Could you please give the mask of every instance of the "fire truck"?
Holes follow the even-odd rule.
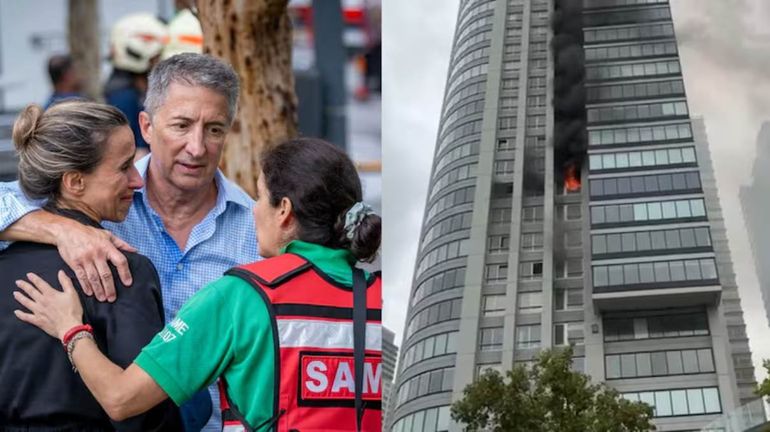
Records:
[[[342,41],[354,70],[350,77],[352,81],[350,86],[353,90],[356,97],[365,98],[370,90],[379,92],[381,80],[381,31],[380,27],[381,7],[381,0],[341,0],[343,26]],[[310,68],[314,63],[313,32],[313,13],[312,0],[290,0],[289,5],[289,10],[293,25],[294,67],[298,69]]]

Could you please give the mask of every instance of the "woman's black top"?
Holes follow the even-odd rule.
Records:
[[[177,408],[169,399],[146,413],[121,422],[112,422],[88,390],[78,374],[74,372],[61,343],[39,329],[16,318],[12,311],[23,308],[11,294],[18,289],[13,281],[25,278],[27,272],[36,273],[54,287],[61,290],[56,273],[62,268],[72,278],[83,305],[85,322],[93,326],[95,341],[102,352],[115,363],[124,368],[128,367],[141,350],[164,325],[164,312],[157,272],[147,257],[125,252],[133,278],[133,284],[129,288],[122,285],[116,271],[112,268],[118,297],[114,303],[102,302],[84,295],[72,272],[64,262],[54,246],[18,241],[0,253],[0,431],[98,431],[102,430],[141,431],[182,430]],[[80,212],[69,210],[55,210],[60,214],[90,226],[102,228]]]

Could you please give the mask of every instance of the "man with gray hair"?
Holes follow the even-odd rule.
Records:
[[[108,262],[113,263],[123,284],[130,285],[132,281],[126,258],[119,250],[137,250],[151,259],[159,273],[166,319],[171,320],[186,301],[198,290],[236,265],[259,259],[252,210],[253,200],[218,170],[226,137],[235,117],[239,90],[238,77],[230,66],[208,55],[184,53],[160,62],[150,74],[144,112],[138,115],[142,136],[150,145],[151,153],[137,162],[136,166],[146,185],[135,192],[129,215],[123,223],[103,223],[108,231],[87,227],[43,210],[26,199],[14,183],[0,186],[0,240],[14,241],[23,240],[56,245],[65,261],[73,269],[84,292],[102,301],[115,301],[113,274]],[[215,408],[205,430],[221,430],[219,411]],[[188,425],[201,410],[182,408]],[[212,385],[213,406],[218,408],[218,398]]]

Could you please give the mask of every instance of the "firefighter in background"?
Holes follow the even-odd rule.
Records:
[[[181,53],[190,52],[199,54],[203,52],[203,37],[201,25],[198,19],[189,8],[179,8],[177,13],[168,24],[168,43],[164,46],[161,57],[164,60]]]
[[[143,138],[140,130],[138,117],[143,108],[144,97],[147,89],[147,77],[152,67],[158,60],[168,37],[167,27],[150,13],[136,13],[121,18],[113,27],[110,38],[110,60],[113,66],[113,70],[105,85],[104,90],[105,101],[121,110],[127,117],[134,135],[136,146],[135,161],[147,154],[150,150],[147,143]]]
[[[200,290],[182,307],[175,319],[166,326],[125,370],[110,362],[89,337],[72,336],[82,328],[82,308],[77,294],[67,276],[59,275],[64,291],[55,290],[38,277],[29,276],[34,285],[21,281],[16,284],[29,296],[24,302],[30,313],[16,312],[19,318],[39,327],[55,338],[71,338],[67,345],[74,365],[97,400],[114,420],[137,415],[169,397],[178,405],[219,377],[225,432],[252,431],[381,431],[381,278],[354,267],[358,261],[372,261],[380,247],[381,221],[362,200],[362,186],[352,161],[335,145],[316,139],[303,138],[284,142],[261,155],[254,215],[260,255],[267,259],[229,270],[225,276]]]

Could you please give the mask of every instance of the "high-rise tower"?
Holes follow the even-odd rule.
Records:
[[[714,186],[705,185],[688,109],[668,1],[661,0],[531,0],[461,0],[418,255],[387,429],[399,432],[450,430],[449,405],[462,396],[462,389],[486,368],[506,369],[531,359],[543,348],[574,344],[574,367],[619,390],[625,397],[654,405],[658,430],[693,430],[753,398],[753,370],[724,232],[709,220],[721,216]]]

